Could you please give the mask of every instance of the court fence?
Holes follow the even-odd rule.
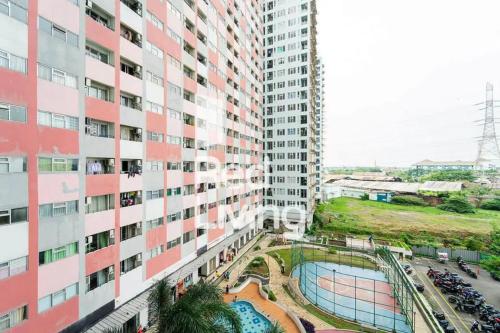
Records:
[[[300,291],[307,300],[327,313],[366,325],[393,332],[415,333],[415,315],[413,297],[414,290],[408,284],[408,280],[400,276],[399,270],[394,266],[399,264],[390,251],[385,248],[374,250],[333,247],[323,244],[315,244],[296,242],[292,246],[291,260],[292,264],[292,271],[291,278],[297,280]]]

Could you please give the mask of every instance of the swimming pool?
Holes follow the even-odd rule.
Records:
[[[239,301],[233,302],[230,306],[236,311],[240,318],[242,323],[243,329],[243,333],[264,333],[271,325],[271,321],[265,317],[255,309],[251,303],[246,301]]]
[[[300,289],[305,297],[314,304],[335,315],[391,331],[394,330],[399,333],[407,333],[412,332],[405,317],[401,312],[400,306],[394,297],[391,286],[383,272],[331,263],[317,262],[307,262],[296,267],[292,273],[294,277],[300,277]]]

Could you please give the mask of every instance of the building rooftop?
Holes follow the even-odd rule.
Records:
[[[371,190],[388,191],[392,192],[411,193],[415,194],[421,191],[448,192],[459,191],[463,188],[463,182],[430,181],[423,183],[391,182],[379,181],[365,181],[342,179],[344,180],[330,181],[326,182],[335,186]]]

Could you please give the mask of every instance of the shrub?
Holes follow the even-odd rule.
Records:
[[[315,333],[315,326],[309,321],[303,318],[299,318],[302,325],[307,333]]]
[[[360,199],[365,201],[368,200],[369,200],[369,195],[366,193],[364,193],[360,198]]]
[[[332,254],[336,254],[337,252],[335,248],[331,247],[329,248],[328,249],[328,253]]]
[[[270,300],[274,302],[277,300],[277,299],[273,291],[271,290],[268,291],[268,296],[269,300]]]
[[[453,197],[446,199],[444,203],[436,207],[440,209],[447,211],[454,212],[462,214],[469,213],[475,213],[474,207],[464,198],[460,197]]]
[[[500,278],[500,256],[491,256],[481,261],[481,266],[485,269],[491,273],[492,278],[497,279],[495,278]]]
[[[476,251],[481,250],[483,242],[474,238],[475,237],[471,237],[466,240],[465,245],[468,250]]]
[[[252,260],[252,263],[251,261],[250,266],[256,268],[254,267],[259,267],[263,265],[265,261],[264,258],[259,256]]]
[[[403,205],[414,206],[428,206],[428,203],[427,203],[421,198],[417,196],[406,195],[402,195],[400,196],[396,196],[392,197],[391,202],[391,203]]]
[[[495,198],[495,199],[490,200],[483,203],[480,207],[480,208],[490,210],[500,211],[500,200],[499,198]]]
[[[258,245],[254,247],[254,251],[262,250],[260,249],[262,248]]]

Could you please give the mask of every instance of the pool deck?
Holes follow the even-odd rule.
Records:
[[[258,285],[252,282],[239,293],[234,293],[225,294],[224,297],[225,302],[229,303],[233,301],[235,294],[237,297],[238,302],[242,300],[248,301],[254,305],[255,309],[265,316],[272,322],[277,320],[287,333],[300,333],[299,329],[285,311],[279,306],[273,302],[265,299],[261,296],[258,289]]]

